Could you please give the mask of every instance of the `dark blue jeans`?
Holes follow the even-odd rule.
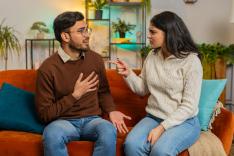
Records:
[[[47,125],[43,133],[44,155],[47,156],[68,156],[66,144],[71,141],[78,140],[84,140],[95,141],[95,145],[93,153],[93,156],[116,156],[116,130],[112,123],[106,120],[105,120],[98,116],[92,116],[90,117],[81,118],[77,119],[59,120],[54,121]],[[79,150],[84,150],[82,149],[76,149]]]

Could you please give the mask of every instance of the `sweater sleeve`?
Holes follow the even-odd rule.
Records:
[[[65,112],[72,107],[76,100],[72,95],[73,94],[70,94],[61,98],[61,99],[56,100],[55,98],[52,77],[48,76],[49,75],[45,73],[39,70],[38,70],[37,74],[36,89],[36,93],[35,100],[37,113],[40,119],[43,123],[47,123],[58,118]]]
[[[168,118],[164,120],[161,124],[165,129],[167,129],[180,124],[184,122],[186,120],[194,116],[195,114],[198,110],[198,106],[200,95],[202,80],[203,73],[202,70],[202,66],[200,61],[198,57],[196,57],[192,62],[190,67],[189,69],[186,73],[184,79],[184,86],[181,104],[178,107],[176,111],[171,114]]]
[[[125,81],[131,90],[135,93],[141,96],[144,96],[149,93],[149,92],[146,81],[146,66],[148,59],[146,58],[145,62],[141,71],[140,75],[138,77],[130,68],[130,73],[128,77],[124,78]]]
[[[115,105],[113,101],[113,98],[112,98],[108,82],[106,74],[106,72],[103,60],[101,58],[99,61],[99,74],[98,72],[99,77],[99,81],[98,96],[99,103],[102,109],[105,113],[108,113],[115,110]]]

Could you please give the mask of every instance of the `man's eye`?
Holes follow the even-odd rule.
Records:
[[[85,30],[81,29],[76,32],[83,32]]]

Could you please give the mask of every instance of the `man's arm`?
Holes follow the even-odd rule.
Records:
[[[99,84],[98,93],[99,103],[102,109],[105,113],[108,113],[115,110],[115,106],[111,94],[108,82],[106,75],[106,71],[105,69],[104,62],[101,60],[99,60],[99,74],[98,72],[99,78]]]
[[[131,117],[127,116],[121,112],[114,110],[116,109],[114,104],[113,99],[110,92],[108,81],[106,76],[106,72],[104,64],[102,60],[101,60],[99,64],[100,66],[101,64],[99,75],[99,80],[100,80],[98,93],[99,99],[99,103],[101,106],[103,111],[109,114],[109,117],[114,126],[117,128],[120,133],[124,133],[128,132],[128,129],[126,125],[125,126],[124,118],[130,120],[131,120]]]
[[[62,98],[57,100],[55,99],[53,83],[52,77],[48,76],[47,74],[42,72],[43,71],[38,70],[37,76],[36,87],[36,94],[35,98],[36,108],[38,115],[40,119],[43,123],[47,123],[58,118],[65,112],[73,106],[73,105],[77,100],[76,98],[72,96],[72,93],[63,97]]]

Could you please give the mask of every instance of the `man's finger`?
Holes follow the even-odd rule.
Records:
[[[128,132],[128,129],[124,122],[122,124],[123,129],[127,132]]]
[[[129,120],[131,120],[131,117],[126,115],[124,115],[124,119],[125,118]]]
[[[97,80],[88,86],[90,87],[88,88],[91,88],[95,86],[99,83],[99,80]]]
[[[95,77],[94,77],[89,81],[88,81],[91,85],[93,83],[97,80],[98,76],[99,75],[95,75]]]
[[[124,129],[124,128],[123,124],[119,124],[120,128],[121,126],[122,131],[124,134],[128,132]]]
[[[96,87],[94,88],[88,89],[87,92],[91,92],[96,90],[98,88]]]
[[[78,78],[77,82],[81,82],[83,76],[83,72],[82,74],[81,72]]]
[[[118,131],[121,133],[122,133],[122,127],[118,124],[116,124],[117,126]]]
[[[94,76],[95,72],[93,71],[84,81],[89,82],[87,81],[91,81],[89,80]]]

